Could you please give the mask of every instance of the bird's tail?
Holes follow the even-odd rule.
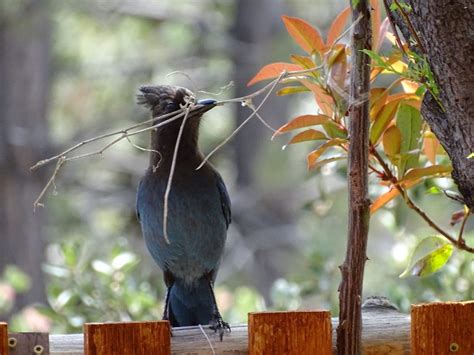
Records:
[[[189,326],[201,324],[205,325],[209,324],[212,319],[215,312],[214,297],[209,282],[206,278],[202,278],[192,285],[188,285],[178,281],[174,283],[170,290],[169,307],[169,319],[172,326]]]

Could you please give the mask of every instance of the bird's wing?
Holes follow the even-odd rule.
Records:
[[[226,187],[222,178],[218,172],[215,172],[217,185],[220,196],[222,209],[226,222],[227,227],[230,225],[231,221],[231,204],[229,196]]]

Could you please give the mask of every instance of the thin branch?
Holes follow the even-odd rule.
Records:
[[[204,336],[208,343],[212,352],[212,354],[214,354],[215,355],[216,353],[212,344],[208,336],[204,330],[201,324],[198,325],[198,326],[200,330]]]
[[[65,157],[60,157],[57,162],[55,169],[52,175],[34,202],[33,207],[35,212],[37,207],[43,207],[44,205],[40,202],[47,191],[52,184],[54,184],[55,179],[61,167],[65,162]]]
[[[192,102],[188,102],[185,107],[186,111],[178,133],[169,174],[166,188],[164,196],[163,224],[163,230],[164,238],[167,244],[170,244],[170,241],[168,237],[167,228],[168,215],[169,205],[169,195],[171,190],[174,173],[176,165],[177,157],[178,152],[181,139],[184,129],[189,113],[193,106]]]
[[[375,147],[371,145],[371,152],[378,162],[382,167],[385,173],[394,186],[400,193],[404,199],[408,206],[408,207],[412,209],[434,229],[447,239],[454,245],[461,249],[469,252],[474,254],[474,247],[467,246],[463,239],[457,240],[439,226],[418,206],[414,202],[409,196],[407,192],[398,181],[388,166],[377,151]]]
[[[288,72],[283,71],[276,79],[271,82],[271,86],[268,85],[263,88],[270,88],[260,104],[257,107],[234,131],[223,141],[218,145],[205,157],[201,163],[195,170],[199,170],[209,159],[213,154],[223,146],[239,132],[243,127],[246,124],[255,116],[263,105],[267,100],[275,88],[281,80]],[[227,102],[235,102],[235,100],[227,100]],[[239,101],[244,101],[242,97]],[[248,95],[253,97],[255,93],[251,95]],[[245,101],[249,99],[247,97]]]
[[[469,208],[467,208],[467,210],[463,219],[458,236],[458,240],[457,238],[458,243],[465,244],[465,242],[463,238],[464,229],[467,221],[469,218],[471,214],[471,212]]]

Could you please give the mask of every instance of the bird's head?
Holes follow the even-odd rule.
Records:
[[[189,90],[185,88],[176,86],[163,85],[161,86],[143,86],[139,88],[140,93],[137,96],[137,103],[150,109],[153,117],[157,117],[169,113],[176,111],[185,106],[188,101],[195,101],[189,115],[192,115],[188,119],[194,116],[199,117],[205,112],[216,106],[216,101],[212,99],[208,99],[196,101],[193,93]]]

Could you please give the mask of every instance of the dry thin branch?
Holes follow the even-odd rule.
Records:
[[[213,154],[223,146],[239,132],[245,124],[247,124],[258,112],[263,105],[267,100],[275,88],[281,80],[288,72],[283,71],[278,77],[271,82],[271,87],[269,84],[263,88],[270,88],[260,104],[257,107],[228,137],[217,146],[205,157],[201,163],[195,170],[199,170],[208,160]],[[237,101],[242,101],[244,102],[249,100],[251,98],[242,98]],[[226,102],[235,102],[235,100],[226,100]]]
[[[35,211],[37,207],[41,207],[45,206],[41,203],[41,200],[51,185],[54,184],[54,181],[60,169],[65,162],[65,157],[63,156],[58,159],[54,172],[38,196],[33,205],[34,211]]]
[[[190,100],[185,106],[185,114],[178,133],[169,174],[166,188],[164,198],[163,224],[163,230],[164,238],[167,244],[170,244],[170,241],[168,237],[167,230],[168,213],[169,205],[169,195],[171,190],[172,182],[176,165],[178,150],[179,152],[179,147],[182,135],[189,113],[193,106],[193,104]]]

